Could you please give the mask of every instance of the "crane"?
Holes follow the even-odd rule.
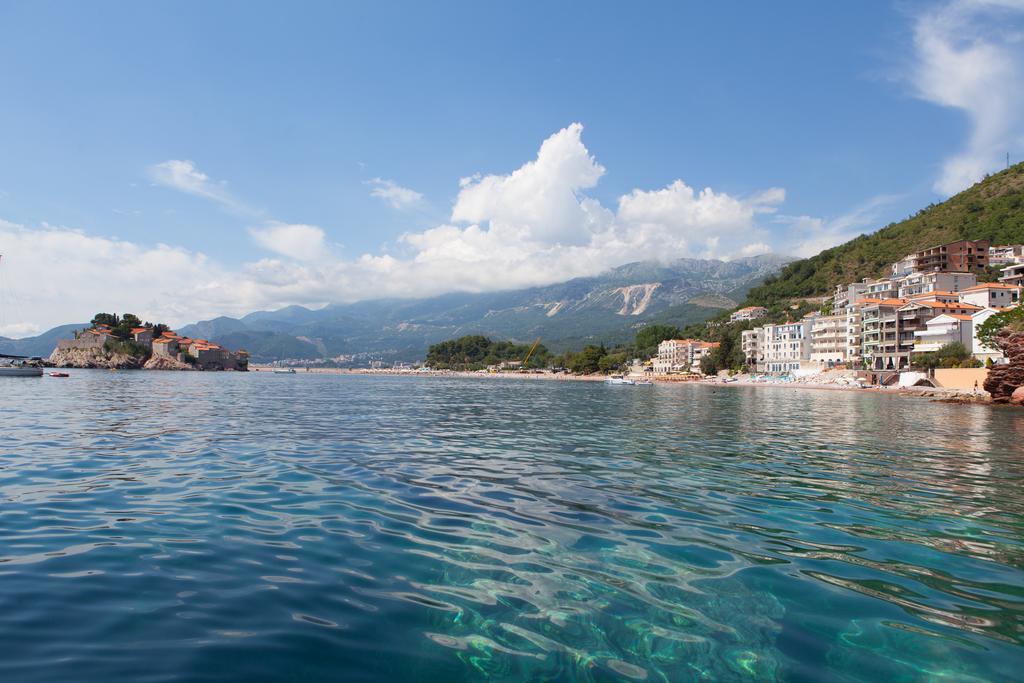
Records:
[[[527,353],[524,357],[521,363],[521,369],[525,371],[527,363],[532,356],[535,352],[539,345],[542,337],[538,337],[534,342]]]

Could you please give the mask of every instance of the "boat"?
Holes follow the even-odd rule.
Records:
[[[65,378],[70,376],[68,373],[56,371],[50,371],[52,372],[48,373],[50,377],[60,377]]]
[[[272,370],[274,374],[296,374],[296,370],[293,368],[276,368]]]
[[[634,385],[635,382],[620,375],[613,375],[604,380],[605,384],[624,385]]]
[[[637,386],[653,386],[653,382],[648,379],[640,379],[633,382]]]
[[[43,368],[30,363],[36,361],[39,359],[31,359],[27,357],[0,354],[0,377],[39,377],[43,376]]]

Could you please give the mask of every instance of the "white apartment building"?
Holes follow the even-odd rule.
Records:
[[[811,342],[810,361],[819,362],[825,366],[830,367],[844,363],[846,359],[847,345],[847,327],[848,315],[845,312],[826,316],[819,316],[812,318],[811,331]]]
[[[667,374],[684,370],[689,368],[689,362],[690,358],[689,347],[690,340],[671,339],[663,341],[659,344],[657,357],[653,361],[653,369],[656,374]]]
[[[770,373],[786,373],[799,369],[801,361],[806,361],[810,359],[811,343],[811,328],[812,322],[810,318],[805,318],[798,322],[764,326],[764,346],[763,357],[764,371]]]
[[[969,351],[972,347],[972,316],[961,314],[941,314],[927,321],[923,330],[915,330],[913,353],[924,353],[937,351],[948,343],[962,343]]]
[[[886,278],[865,282],[866,288],[863,296],[868,298],[883,299],[881,300],[896,298],[899,287],[897,281]]]
[[[1007,266],[1001,270],[1003,274],[999,279],[1001,283],[1019,286],[1024,286],[1024,263]]]
[[[1016,305],[1020,300],[1021,287],[1004,283],[999,283],[985,283],[963,290],[959,296],[961,302],[970,304],[984,308],[1004,308]]]
[[[653,369],[656,374],[665,374],[698,370],[701,359],[720,345],[716,342],[708,342],[690,339],[674,339],[661,342],[658,347],[658,355],[653,361]]]
[[[974,273],[960,272],[926,272],[924,273],[912,273],[903,277],[896,281],[897,291],[891,298],[905,298],[937,291],[958,293],[977,284],[977,278]]]
[[[833,312],[837,314],[845,311],[858,300],[866,296],[868,281],[864,281],[855,283],[837,285],[833,300]]]
[[[985,308],[972,315],[971,343],[969,347],[974,357],[983,362],[991,359],[993,363],[1002,363],[1006,361],[1005,356],[1000,349],[987,346],[981,343],[977,336],[978,328],[993,315],[1002,311],[991,308]]]
[[[1001,266],[1024,263],[1024,245],[1002,245],[998,246],[990,246],[989,251],[989,264],[996,266]]]
[[[915,271],[916,258],[915,254],[906,255],[903,259],[892,264],[891,271],[891,278],[896,279],[912,273]]]
[[[757,319],[765,317],[767,314],[767,310],[765,307],[757,306],[751,306],[749,307],[742,308],[730,314],[730,322],[734,322]]]

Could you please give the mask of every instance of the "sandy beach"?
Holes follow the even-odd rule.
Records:
[[[726,381],[722,378],[707,378],[700,380],[682,380],[670,377],[642,377],[634,375],[632,379],[648,379],[656,384],[663,385],[688,384],[708,387],[794,389],[804,389],[822,391],[875,392],[912,397],[920,397],[974,403],[988,403],[988,394],[982,391],[975,393],[969,390],[925,387],[905,387],[859,386],[828,381],[801,380],[788,382],[777,380],[758,381],[742,376]],[[608,375],[575,375],[564,373],[524,372],[485,373],[462,371],[421,371],[386,369],[295,368],[297,374],[422,377],[465,378],[497,380],[525,380],[602,382],[607,379]],[[272,372],[277,368],[261,365],[250,365],[250,372]]]

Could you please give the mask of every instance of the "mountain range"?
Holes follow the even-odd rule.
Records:
[[[546,286],[489,293],[452,293],[424,299],[381,299],[348,304],[333,304],[316,310],[294,305],[274,311],[258,311],[239,318],[219,317],[178,328],[179,334],[209,339],[230,348],[246,348],[255,362],[283,359],[337,358],[342,362],[363,362],[372,358],[388,361],[422,359],[429,344],[467,334],[479,334],[521,342],[541,337],[548,348],[557,351],[597,341],[611,343],[631,339],[637,328],[653,322],[669,322],[681,326],[709,318],[743,300],[748,290],[792,260],[771,254],[728,261],[681,259],[667,263],[641,262],[627,264],[598,275]],[[33,338],[14,340],[0,338],[0,352],[47,356],[60,338],[67,338],[85,325],[65,325]]]
[[[334,304],[315,310],[298,306],[252,313],[239,319],[222,317],[179,328],[179,334],[208,338],[230,348],[246,347],[256,362],[284,358],[310,359],[344,357],[342,361],[421,359],[431,343],[468,334],[481,334],[521,342],[541,337],[548,349],[559,350],[597,341],[612,343],[632,338],[636,328],[654,321],[668,321],[681,325],[704,320],[742,300],[749,290],[791,260],[773,254],[728,261],[681,259],[669,263],[641,262],[626,264],[595,277],[579,278],[555,285],[491,293],[454,293],[423,299],[385,299],[346,304]]]

